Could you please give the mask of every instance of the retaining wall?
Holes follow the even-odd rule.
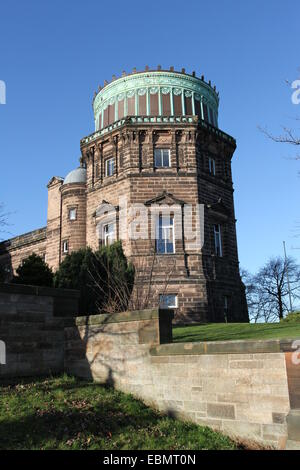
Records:
[[[171,316],[156,310],[121,314],[108,318],[102,315],[78,318],[73,326],[66,327],[65,362],[65,370],[80,377],[91,378],[101,383],[109,383],[126,392],[130,392],[147,403],[171,415],[189,420],[202,425],[206,425],[239,439],[255,442],[276,448],[284,448],[287,440],[287,430],[286,417],[290,410],[290,404],[285,355],[285,351],[290,349],[290,341],[238,341],[207,343],[188,343],[160,344],[158,329],[159,322],[164,323],[165,332],[171,324]]]
[[[78,291],[9,284],[2,284],[0,288],[0,340],[5,343],[6,363],[0,365],[0,378],[31,376],[62,372],[64,368],[64,320],[61,316],[78,314],[78,303],[79,295]]]
[[[71,318],[78,310],[79,292],[73,291],[14,285],[0,285],[0,340],[6,344],[6,364],[0,364],[0,378],[41,375],[66,371],[79,377],[92,379],[100,383],[106,383],[140,398],[145,402],[168,414],[214,428],[240,440],[255,442],[276,448],[285,448],[288,435],[291,448],[300,448],[300,373],[292,358],[292,340],[207,342],[195,343],[172,343],[172,312],[154,309],[116,314],[112,316],[105,315]]]

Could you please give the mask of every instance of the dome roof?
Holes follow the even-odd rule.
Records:
[[[81,167],[79,167],[68,173],[69,174],[65,177],[63,185],[64,184],[77,183],[86,183],[86,169]]]

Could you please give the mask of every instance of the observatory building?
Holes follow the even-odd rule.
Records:
[[[146,300],[149,307],[160,306],[175,309],[175,322],[238,322],[249,321],[244,289],[239,272],[231,167],[231,162],[236,146],[236,140],[218,128],[219,96],[215,87],[201,77],[171,68],[163,71],[160,66],[155,70],[134,71],[105,83],[95,94],[93,102],[95,132],[80,140],[81,155],[79,167],[71,171],[65,178],[53,177],[48,184],[48,203],[47,226],[0,243],[0,263],[5,264],[8,277],[30,253],[37,252],[55,270],[68,253],[86,246],[96,249],[102,244],[109,244],[121,239],[126,256],[135,264],[136,272],[134,293],[141,303]]]

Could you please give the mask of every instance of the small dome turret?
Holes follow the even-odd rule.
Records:
[[[82,167],[78,167],[67,174],[66,179],[65,177],[63,185],[74,183],[86,183],[86,169]]]

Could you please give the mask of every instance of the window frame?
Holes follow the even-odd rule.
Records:
[[[109,158],[108,157],[105,161],[105,175],[106,177],[110,177],[114,175],[115,171],[115,158],[113,157]],[[109,163],[112,162],[113,164],[112,169],[112,173],[109,173],[108,168],[109,170]]]
[[[175,218],[173,214],[168,215],[170,216],[165,216],[162,214],[158,214],[156,221],[156,252],[158,255],[162,255],[175,254],[176,251],[175,246],[175,229],[174,231]],[[165,237],[160,238],[160,233],[167,235],[167,230],[170,230],[171,234],[171,237]],[[168,217],[169,219],[169,224],[163,225],[164,220]],[[159,251],[160,243],[163,243],[164,251]],[[168,251],[168,243],[172,245],[172,251]],[[167,241],[171,239],[171,243]]]
[[[109,246],[114,243],[114,242],[116,239],[116,224],[113,222],[108,222],[104,224],[102,230],[102,238],[104,246]],[[106,231],[106,228],[110,227],[111,225],[113,228],[113,232]],[[113,236],[113,238],[111,238],[111,233]]]
[[[154,166],[156,169],[167,168],[171,168],[171,153],[170,148],[167,148],[159,147],[154,149]],[[164,165],[164,152],[168,151],[168,165]],[[158,164],[158,161],[157,158],[158,157],[157,153],[160,152],[159,155],[161,163],[162,164]]]
[[[68,254],[69,252],[69,240],[63,240],[62,243],[62,250],[63,254]]]
[[[214,251],[215,255],[221,258],[223,257],[222,235],[222,232],[221,225],[218,223],[213,225],[214,239]],[[218,228],[218,230],[215,229]]]
[[[75,207],[71,207],[70,209],[69,207],[68,214],[68,220],[72,222],[73,221],[77,220],[77,208]],[[71,218],[71,214],[73,210],[75,213],[75,217],[73,218]]]
[[[208,158],[208,162],[209,174],[213,176],[216,176],[216,161],[214,157],[209,156]]]

